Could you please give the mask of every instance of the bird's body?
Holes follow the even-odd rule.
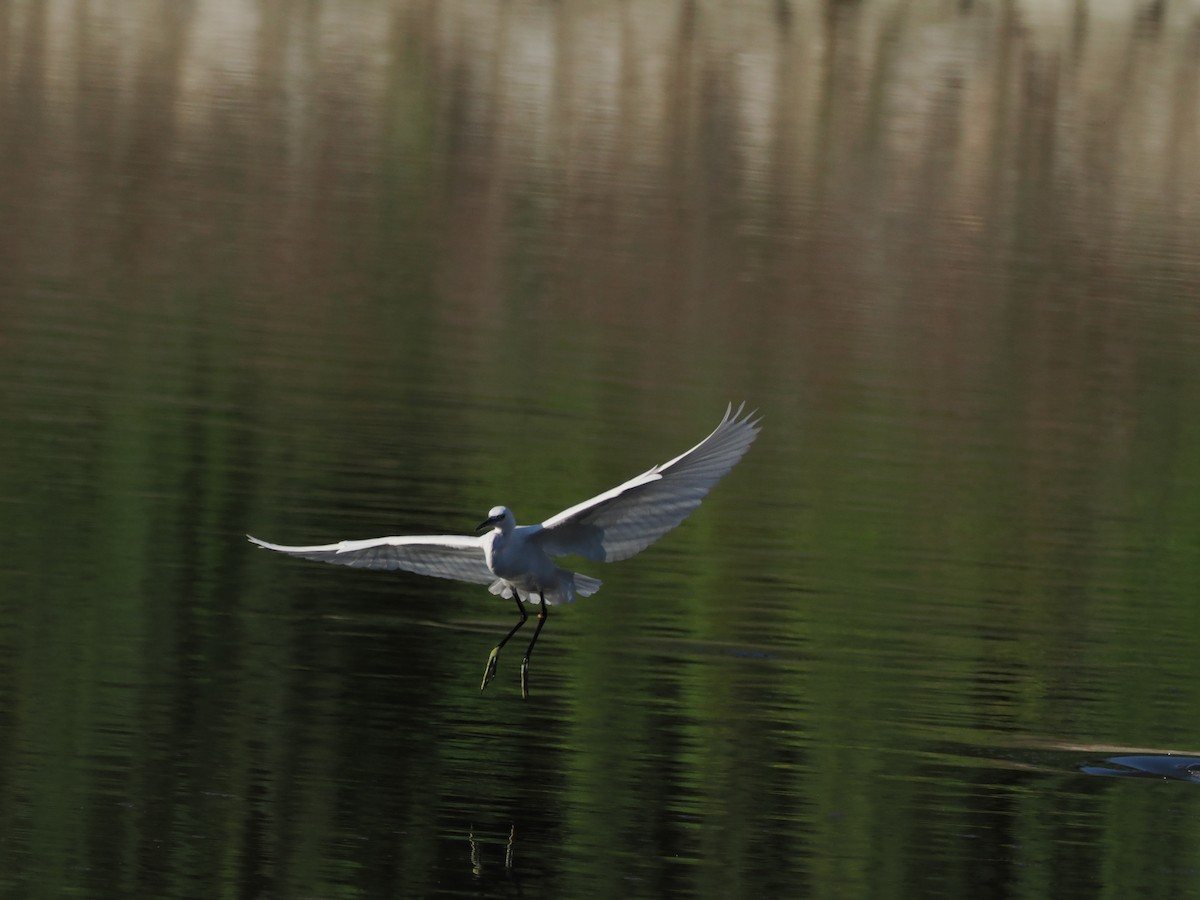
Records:
[[[697,507],[710,488],[741,458],[758,433],[758,422],[730,408],[714,432],[689,451],[626,482],[535,525],[517,526],[513,512],[504,506],[493,507],[478,530],[488,529],[482,536],[446,535],[388,537],[315,546],[283,546],[247,537],[261,547],[304,558],[366,568],[403,569],[422,574],[488,585],[491,593],[516,600],[521,619],[491,653],[483,682],[485,688],[494,673],[497,653],[527,619],[522,602],[539,603],[538,625],[522,665],[522,694],[526,695],[527,660],[547,615],[546,607],[593,594],[602,586],[598,579],[557,566],[552,557],[575,554],[597,561],[613,561],[631,557],[677,525]]]
[[[574,574],[558,567],[532,540],[537,529],[526,526],[511,528],[507,533],[497,527],[483,536],[482,543],[485,561],[490,571],[510,589],[515,588],[526,599],[532,594],[549,594],[548,603],[574,600]]]
[[[480,538],[486,565],[497,580],[490,585],[490,591],[505,597],[516,595],[522,601],[533,602],[535,598],[544,597],[546,603],[552,605],[571,602],[578,596],[590,596],[602,586],[599,580],[560,567],[546,553],[538,537],[545,531],[543,525],[517,526],[512,512],[505,507],[496,507],[491,510],[486,524],[494,522],[494,526]]]

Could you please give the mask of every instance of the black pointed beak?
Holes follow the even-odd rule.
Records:
[[[475,531],[478,533],[484,530],[489,527],[492,523],[493,519],[487,519],[482,522],[476,527]]]

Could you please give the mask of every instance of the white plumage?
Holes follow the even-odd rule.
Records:
[[[591,560],[608,562],[630,558],[679,524],[698,506],[711,487],[739,461],[759,432],[759,421],[743,413],[744,405],[734,412],[730,406],[716,430],[690,450],[590,499],[561,512],[537,525],[517,526],[511,509],[495,506],[477,530],[488,529],[482,536],[454,535],[396,536],[312,546],[284,546],[247,536],[251,542],[268,549],[303,558],[371,569],[401,569],[420,574],[488,585],[491,592],[507,598],[517,597],[521,619],[490,656],[483,687],[491,680],[498,651],[526,619],[523,602],[540,602],[538,627],[529,648],[530,652],[545,619],[547,606],[594,594],[601,581],[557,566],[551,557],[575,554]],[[527,650],[522,669],[522,690],[526,695]]]

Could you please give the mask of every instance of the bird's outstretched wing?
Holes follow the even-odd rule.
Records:
[[[760,428],[752,413],[743,415],[744,403],[735,413],[730,406],[721,422],[709,436],[685,453],[595,497],[574,506],[546,520],[534,538],[551,555],[577,554],[596,561],[617,561],[633,556],[683,521],[698,505],[714,484],[738,462],[755,438]]]
[[[361,568],[396,570],[400,569],[424,575],[489,585],[497,579],[487,567],[481,539],[473,536],[441,535],[385,537],[312,546],[285,546],[271,543],[246,535],[251,542],[261,547],[298,557]]]

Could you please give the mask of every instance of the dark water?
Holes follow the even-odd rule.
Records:
[[[1200,896],[1200,718],[1200,19],[1186,3],[760,3],[60,3],[0,3],[0,894],[15,897],[813,896],[818,898]],[[509,605],[472,586],[300,562],[253,550],[244,532],[287,543],[472,528],[495,502],[533,522],[686,449],[742,398],[766,416],[760,441],[689,522],[632,562],[581,568],[606,580],[598,596],[553,613],[531,664],[531,700],[519,699],[518,653],[508,652],[486,694],[477,689],[488,650],[513,621]]]

